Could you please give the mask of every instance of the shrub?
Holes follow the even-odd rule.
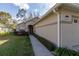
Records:
[[[73,50],[72,50],[65,48],[56,48],[54,52],[59,56],[78,56],[79,54],[79,53]]]
[[[4,36],[9,34],[9,32],[3,32],[5,31],[1,32],[0,31],[0,36]]]
[[[43,44],[45,45],[43,46],[46,46],[48,50],[53,51],[56,47],[56,45],[50,42],[44,38],[34,33],[32,34]]]

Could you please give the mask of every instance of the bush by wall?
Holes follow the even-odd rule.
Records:
[[[57,54],[55,55],[62,56],[79,56],[79,52],[72,50],[65,48],[56,48],[54,52]]]
[[[67,48],[57,48],[56,45],[50,42],[44,38],[34,33],[33,34],[43,45],[44,43],[44,47],[45,45],[48,49],[49,50],[54,52],[56,56],[79,56],[79,52],[77,51],[72,50]]]

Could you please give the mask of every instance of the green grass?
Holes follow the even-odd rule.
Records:
[[[32,56],[33,55],[33,51],[31,45],[29,38],[26,36],[18,36],[12,35],[8,35],[6,36],[0,36],[0,56]]]

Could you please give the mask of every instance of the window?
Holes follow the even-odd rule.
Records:
[[[68,18],[70,16],[66,15],[65,17]]]
[[[78,23],[78,21],[79,17],[77,16],[72,16],[73,22],[74,23]]]
[[[67,14],[65,17],[65,20],[69,20],[69,16]]]
[[[64,19],[66,20],[63,21],[69,21],[67,22],[73,21],[71,19],[71,15],[64,15]]]
[[[77,23],[77,19],[74,19],[74,23]]]

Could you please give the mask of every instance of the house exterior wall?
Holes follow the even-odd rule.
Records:
[[[25,24],[23,24],[20,26],[20,30],[21,29],[25,30]]]
[[[70,8],[65,7],[67,8],[61,7],[58,9],[58,11],[60,15],[60,40],[61,46],[67,48],[75,50],[79,50],[79,11],[76,11],[74,8],[74,10]],[[45,38],[51,42],[56,44],[57,46],[58,42],[58,37],[57,39],[58,35],[57,37],[58,33],[57,29],[58,30],[57,22],[58,18],[57,20],[57,15],[53,13],[49,13],[51,14],[42,19],[43,20],[34,25],[34,29],[35,33],[39,35],[40,36],[44,37]],[[76,23],[74,23],[73,17],[77,17],[78,22]]]
[[[25,30],[25,23],[20,23],[22,24],[18,24],[16,28],[17,31],[21,30]]]
[[[30,21],[26,23],[25,26],[26,27],[25,30],[27,33],[29,29],[28,30],[28,25],[31,25],[31,21]]]
[[[28,32],[29,31],[28,26],[28,25],[32,25],[36,22],[37,22],[39,18],[37,17],[36,17],[32,19],[27,21],[25,24],[25,31]]]
[[[51,13],[41,20],[41,21],[34,25],[34,32],[40,36],[45,38],[49,41],[57,45],[58,41],[56,40],[58,39],[57,36],[58,32],[57,34],[57,15],[52,12]]]
[[[60,6],[62,7],[58,8],[58,11],[60,15],[60,39],[61,43],[60,41],[62,47],[64,47],[69,48],[75,50],[79,50],[79,11],[77,10],[78,11],[74,10],[76,9],[64,7]],[[58,31],[58,27],[57,20],[58,22],[57,15],[55,13],[51,12],[50,14],[41,19],[41,21],[35,24],[34,27],[34,32],[40,36],[44,37],[45,38],[49,41],[57,45],[58,45],[58,35],[57,37],[58,33],[57,29]],[[33,22],[27,22],[26,25],[25,30],[28,31],[28,25],[29,25]],[[76,23],[74,23],[73,17],[77,17],[78,22]],[[21,24],[19,27],[23,27]]]
[[[64,47],[75,50],[79,50],[79,16],[79,12],[78,12],[71,10],[70,10],[66,8],[67,9],[63,8],[61,11],[61,41],[62,47]],[[72,15],[73,16],[74,16],[78,17],[78,23],[74,23]],[[65,16],[69,15],[67,16],[69,16],[69,20],[66,19]],[[63,21],[65,22],[62,22]]]
[[[16,31],[19,31],[19,25],[16,26]]]
[[[29,25],[33,25],[33,21],[30,21],[26,23],[25,26],[25,31],[28,32],[29,31],[28,26]]]

